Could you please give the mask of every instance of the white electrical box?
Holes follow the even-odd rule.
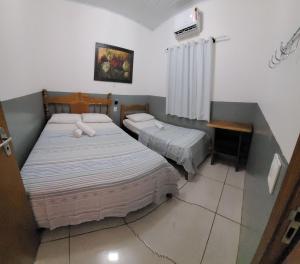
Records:
[[[270,169],[268,176],[268,184],[269,192],[271,195],[273,191],[278,177],[279,175],[280,170],[282,166],[280,159],[278,154],[276,153],[274,156]]]

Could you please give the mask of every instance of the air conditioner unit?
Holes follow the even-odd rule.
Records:
[[[177,39],[181,39],[194,36],[200,33],[201,31],[201,14],[198,8],[197,7],[191,10],[188,10],[182,13],[175,18],[175,31],[174,33]]]

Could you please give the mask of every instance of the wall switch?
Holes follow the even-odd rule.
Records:
[[[113,109],[114,112],[117,112],[117,106],[114,106]]]
[[[274,157],[271,166],[268,176],[268,184],[269,192],[271,195],[273,191],[278,177],[279,175],[280,170],[282,165],[278,154],[277,153],[273,155],[275,156]]]

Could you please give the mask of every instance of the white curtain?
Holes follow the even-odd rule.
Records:
[[[168,114],[191,119],[204,120],[210,121],[210,106],[212,85],[213,59],[213,48],[214,44],[212,39],[206,40],[202,39],[195,42],[185,43],[178,47],[168,48],[168,88],[166,109],[166,113]]]

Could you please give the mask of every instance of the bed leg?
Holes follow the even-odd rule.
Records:
[[[172,199],[173,195],[172,193],[167,193],[166,196],[168,199]]]
[[[190,183],[192,181],[195,176],[195,174],[193,173],[188,173],[188,178],[187,179]]]

